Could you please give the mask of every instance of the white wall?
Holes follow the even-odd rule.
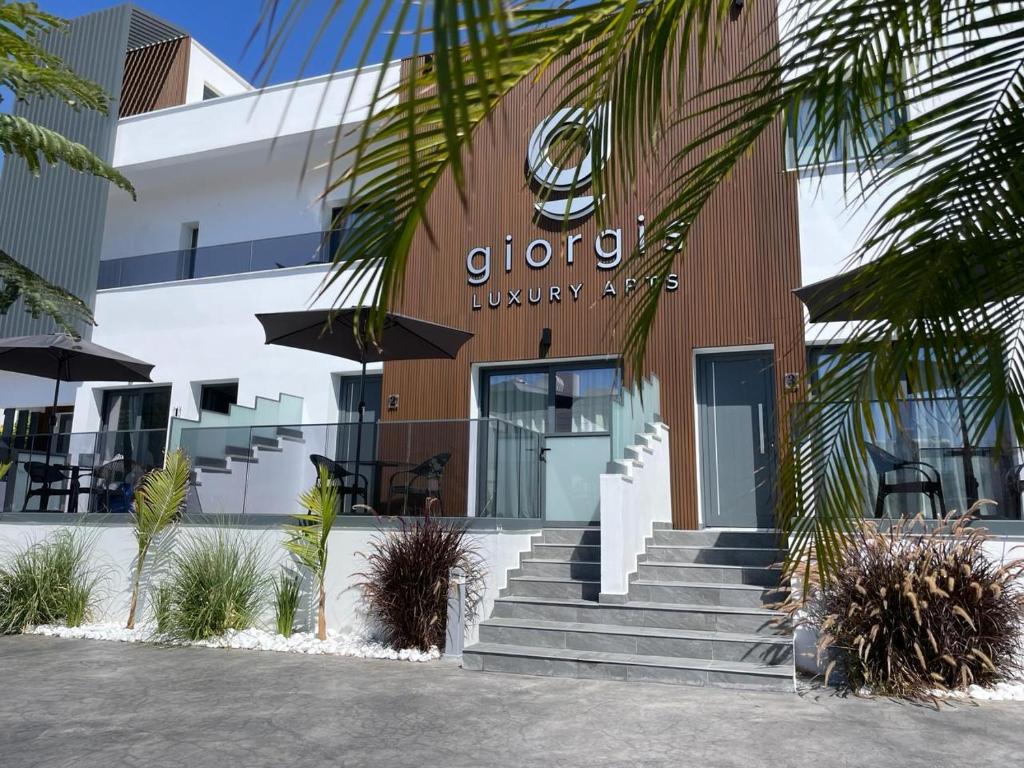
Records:
[[[253,91],[252,85],[211,53],[195,40],[191,40],[185,104],[203,101],[204,86],[208,85],[223,97]]]
[[[136,165],[175,162],[188,155],[229,150],[251,143],[264,142],[326,129],[333,131],[336,125],[364,122],[372,113],[370,100],[381,71],[388,87],[398,84],[400,63],[367,68],[357,78],[354,72],[343,72],[268,87],[258,91],[237,94],[146,113],[121,119],[118,124],[113,164],[122,170]]]
[[[365,560],[360,553],[368,553],[377,530],[370,528],[337,528],[330,534],[327,579],[327,624],[330,629],[347,632],[364,630],[367,624],[357,572],[365,570]],[[124,622],[127,618],[131,587],[131,570],[136,551],[136,545],[130,525],[85,522],[76,525],[92,544],[93,562],[103,578],[93,621]],[[508,569],[518,566],[519,554],[530,549],[530,539],[537,531],[474,531],[469,536],[487,566],[483,603],[479,619],[487,618],[500,589],[506,585]],[[64,526],[55,524],[0,520],[0,563],[4,562],[12,550],[50,536]],[[280,564],[289,562],[289,557],[281,545],[284,535],[280,528],[234,526],[231,530],[265,553],[269,567],[275,571]],[[178,537],[214,532],[213,527],[182,525],[174,535]],[[466,640],[467,645],[476,641],[477,627],[470,627]],[[165,563],[168,549],[165,544],[162,557]],[[307,612],[307,626],[315,626]],[[269,609],[265,621],[273,621]],[[145,617],[146,605],[139,605]]]
[[[199,246],[205,246],[321,231],[329,219],[329,210],[320,199],[327,175],[324,169],[312,170],[302,178],[301,171],[307,143],[299,139],[280,144],[273,149],[263,147],[196,159],[182,159],[173,165],[132,169],[126,172],[138,191],[137,200],[113,188],[109,193],[102,250],[102,259],[130,257],[176,250],[182,247],[182,224],[199,222]],[[314,166],[325,158],[320,155],[313,155]],[[341,195],[330,195],[328,201],[336,201]]]
[[[646,550],[646,539],[651,536],[655,522],[672,524],[669,430],[665,424],[648,425],[645,435],[636,435],[636,444],[627,449],[627,458],[610,462],[621,471],[600,475],[601,553],[601,598],[625,595],[629,589],[629,575],[637,571],[637,557]]]
[[[185,418],[197,418],[198,408],[191,383],[198,381],[239,380],[238,403],[252,407],[256,395],[273,398],[282,392],[304,398],[304,423],[336,422],[338,412],[332,373],[357,374],[358,364],[334,356],[268,345],[255,313],[306,309],[326,271],[326,267],[304,267],[100,292],[97,296],[94,342],[155,364],[151,377],[155,383],[172,385],[172,411]],[[125,386],[106,383],[87,383],[78,390],[75,402],[74,431],[93,431],[99,428],[103,389]],[[329,306],[328,297],[313,306]]]

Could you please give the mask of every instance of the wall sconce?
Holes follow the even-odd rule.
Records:
[[[744,6],[744,0],[732,0],[729,10],[729,19],[734,22],[737,21],[743,10]]]
[[[545,358],[549,352],[552,344],[552,332],[550,327],[543,328],[539,345],[539,358]]]

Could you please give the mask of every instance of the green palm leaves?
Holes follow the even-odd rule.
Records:
[[[610,193],[598,216],[609,216],[617,196],[630,195],[640,161],[659,157],[658,184],[644,242],[621,267],[631,273],[665,277],[687,258],[685,244],[707,203],[755,146],[772,142],[782,155],[786,126],[807,174],[843,173],[850,206],[880,206],[852,259],[876,262],[855,280],[861,304],[873,307],[871,318],[846,328],[839,365],[808,380],[806,402],[791,417],[778,510],[781,523],[795,534],[792,551],[814,550],[826,576],[867,492],[861,472],[866,442],[899,423],[905,381],[911,368],[935,383],[971,370],[971,429],[980,430],[1001,409],[1009,409],[1008,432],[1024,428],[1024,305],[1024,196],[1024,3],[965,0],[904,3],[893,0],[817,0],[787,4],[777,19],[777,3],[748,0],[738,21],[728,22],[731,0],[665,0],[627,3],[466,0],[360,2],[331,5],[319,33],[347,14],[337,56],[354,55],[377,111],[335,155],[347,169],[330,186],[351,193],[348,212],[388,211],[397,216],[397,227],[384,216],[352,216],[353,231],[334,255],[335,270],[323,288],[374,306],[371,322],[400,297],[413,234],[420,226],[431,232],[426,205],[445,173],[465,196],[474,138],[498,112],[504,94],[530,81],[552,108],[610,106],[610,160],[595,169],[594,191]],[[635,371],[642,368],[662,292],[644,290],[618,306],[628,314],[622,352]],[[262,25],[268,30],[268,66],[310,7],[305,2],[266,0]],[[370,68],[380,36],[386,36],[385,59],[393,58],[401,39],[415,57],[396,82],[386,68]],[[981,339],[985,348],[1004,350],[967,367]],[[666,150],[665,137],[682,132],[689,137],[679,149]]]
[[[328,538],[340,509],[340,498],[337,487],[327,470],[321,466],[316,485],[301,495],[299,502],[306,511],[292,516],[298,522],[283,527],[288,537],[283,545],[303,565],[310,570],[316,580],[318,589],[317,634],[319,640],[326,640],[326,599],[325,582],[328,557]]]
[[[135,625],[139,588],[142,574],[150,549],[159,536],[178,519],[186,504],[191,467],[187,456],[180,449],[168,454],[163,468],[153,470],[146,475],[135,493],[133,521],[138,548],[132,582],[132,588],[127,629],[133,629]]]

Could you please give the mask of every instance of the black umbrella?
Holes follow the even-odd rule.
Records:
[[[366,363],[373,362],[426,359],[454,359],[460,349],[474,334],[465,331],[395,313],[386,313],[382,328],[375,339],[371,339],[365,324],[367,309],[351,308],[340,310],[321,310],[260,314],[256,316],[265,330],[266,343],[319,352],[352,360],[361,363],[359,417],[356,451],[356,462],[360,459],[362,427],[365,407],[364,395]]]
[[[149,381],[152,365],[85,340],[78,339],[66,333],[51,334],[0,339],[0,370],[55,379],[53,406],[51,414],[51,429],[56,420],[56,410],[61,382],[100,381]],[[46,465],[49,465],[52,450],[52,434],[47,443]],[[41,504],[44,509],[48,500],[44,494]]]

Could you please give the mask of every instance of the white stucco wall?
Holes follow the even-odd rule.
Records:
[[[371,528],[336,528],[330,535],[327,580],[327,623],[329,628],[343,632],[359,631],[368,627],[357,574],[365,569],[365,561],[360,553],[369,553],[376,530]],[[113,524],[109,520],[102,523],[79,522],[75,525],[92,544],[92,561],[103,578],[92,620],[97,621],[126,621],[131,588],[131,571],[136,551],[132,528],[126,524]],[[492,531],[472,531],[470,539],[487,566],[480,619],[489,616],[495,598],[506,583],[508,569],[518,566],[519,554],[530,549],[530,539],[537,531]],[[0,520],[0,562],[4,561],[13,550],[53,535],[62,524]],[[272,573],[289,560],[289,554],[280,546],[285,536],[280,528],[246,527],[238,525],[230,529],[233,534],[243,537],[249,546],[262,548]],[[213,532],[213,527],[181,525],[174,535],[180,537]],[[469,627],[466,643],[476,642],[477,630],[475,625]],[[269,605],[265,619],[272,628],[272,610]],[[307,625],[314,626],[312,617],[306,612]]]
[[[646,539],[651,536],[655,522],[672,524],[669,431],[666,425],[660,423],[650,426],[644,435],[638,435],[636,444],[628,449],[625,459],[611,462],[622,471],[600,475],[601,551],[601,597],[621,596],[628,592],[630,574],[637,571],[637,557],[646,550]]]
[[[97,297],[94,342],[155,364],[151,377],[154,383],[172,386],[171,412],[189,419],[199,416],[193,382],[235,380],[239,382],[238,403],[252,406],[257,395],[276,399],[280,392],[304,398],[303,423],[336,422],[338,412],[333,374],[358,374],[358,364],[341,358],[266,344],[263,329],[255,317],[256,313],[305,309],[327,270],[325,266],[288,269],[100,292]],[[125,386],[111,383],[86,383],[77,390],[73,431],[93,432],[100,427],[102,391]],[[313,306],[330,306],[327,297]]]
[[[208,85],[223,97],[253,91],[253,86],[240,75],[225,64],[194,39],[190,39],[189,64],[186,91],[186,104],[203,101],[204,86]]]
[[[341,72],[268,87],[257,91],[239,93],[204,102],[200,101],[125,118],[119,121],[114,153],[114,166],[124,169],[139,165],[174,162],[183,157],[196,154],[229,151],[241,146],[322,130],[333,130],[339,123],[350,124],[365,121],[371,113],[371,98],[381,71],[388,88],[398,83],[400,63],[367,67],[357,78],[355,72]]]

